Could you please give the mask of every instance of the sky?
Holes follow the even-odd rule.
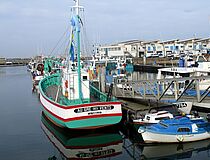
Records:
[[[195,37],[205,38],[210,36],[210,0],[80,0],[80,4],[85,7],[85,28],[88,44],[98,43],[103,45],[107,44],[111,44],[123,41],[136,39],[143,40],[156,40],[183,39]],[[37,55],[42,52],[44,54],[50,54],[69,25],[71,12],[70,11],[71,6],[74,4],[73,0],[0,0],[0,57],[22,57],[29,57]]]

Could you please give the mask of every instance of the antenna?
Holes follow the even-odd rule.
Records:
[[[79,0],[72,0],[75,2],[75,6],[72,6],[72,10],[76,12],[75,13],[76,15],[80,15],[79,14],[80,9],[82,12],[84,9],[84,7],[79,5]]]

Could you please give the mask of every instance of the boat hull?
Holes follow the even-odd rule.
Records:
[[[54,123],[60,126],[69,128],[74,129],[85,129],[98,128],[107,126],[119,123],[121,120],[122,115],[121,106],[121,102],[98,102],[79,105],[69,106],[64,106],[57,103],[44,96],[42,92],[41,92],[40,96],[40,100],[42,104],[42,108],[46,116],[50,118]]]
[[[142,137],[145,143],[171,143],[188,142],[192,142],[206,139],[210,138],[210,133],[206,132],[197,134],[184,134],[180,135],[172,134],[163,134],[155,133],[148,131],[146,131],[140,134],[142,134]]]

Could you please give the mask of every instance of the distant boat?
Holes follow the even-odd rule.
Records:
[[[36,63],[34,64],[35,66],[32,71],[31,73],[32,75],[32,81],[33,85],[32,89],[33,93],[35,91],[39,92],[39,85],[40,79],[41,81],[44,77],[44,64],[42,63]]]
[[[82,68],[80,61],[80,46],[80,29],[83,24],[79,14],[81,9],[84,9],[79,4],[79,0],[74,0],[76,5],[72,7],[73,14],[71,20],[71,33],[69,50],[69,54],[66,58],[67,61],[65,66],[61,68],[60,72],[48,76],[41,80],[39,84],[40,94],[40,100],[43,106],[42,108],[47,117],[60,127],[64,127],[72,129],[87,129],[98,128],[116,124],[121,121],[122,115],[121,102],[112,97],[111,94],[108,97],[107,94],[100,92],[96,87],[91,84],[90,85],[89,74],[85,68]]]
[[[123,145],[122,137],[119,132],[119,131],[113,129],[105,130],[96,130],[92,131],[88,130],[86,132],[82,131],[74,131],[67,129],[60,128],[56,126],[46,118],[44,114],[42,114],[41,121],[41,127],[44,132],[52,144],[57,148],[58,152],[54,152],[54,154],[51,158],[57,158],[61,156],[63,160],[64,159],[96,159],[100,158],[113,157],[122,154],[122,143]]]
[[[163,120],[156,124],[149,126],[144,127],[140,127],[138,130],[139,134],[140,132],[145,143],[169,143],[188,142],[192,142],[206,139],[210,138],[210,123],[207,122],[202,119],[197,119],[199,120],[192,121],[187,117],[174,117],[176,118],[165,120]]]

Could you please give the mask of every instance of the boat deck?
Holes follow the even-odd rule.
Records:
[[[52,85],[48,87],[45,93],[47,97],[53,100],[57,102],[59,102],[61,99],[62,95],[61,88],[59,86],[55,85]],[[57,97],[57,101],[56,101],[56,97]]]
[[[65,96],[63,96],[62,92],[61,87],[60,87],[56,85],[52,85],[48,87],[45,92],[46,96],[51,99],[55,101],[56,102],[62,102],[60,101],[65,102],[62,100],[66,99],[67,100]],[[90,95],[90,101],[93,102],[97,102],[99,101],[98,98],[93,95]]]

